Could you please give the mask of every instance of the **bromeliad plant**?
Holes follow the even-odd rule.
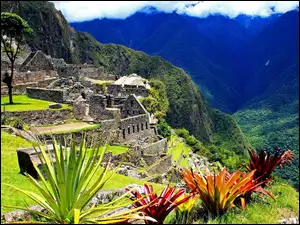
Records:
[[[117,169],[109,173],[109,161],[104,169],[100,168],[101,163],[106,149],[99,146],[95,147],[88,152],[84,136],[79,146],[75,144],[75,139],[71,139],[69,148],[62,147],[62,142],[58,144],[55,139],[53,140],[54,158],[52,158],[50,151],[46,151],[42,145],[35,145],[34,148],[38,154],[39,158],[43,165],[44,174],[33,162],[33,164],[41,181],[34,179],[30,174],[25,174],[31,182],[37,189],[39,193],[23,190],[13,186],[7,185],[21,192],[45,209],[47,213],[36,211],[25,207],[15,206],[8,206],[6,207],[22,209],[44,218],[49,222],[63,224],[76,223],[119,223],[127,221],[130,219],[154,219],[146,217],[139,212],[143,207],[126,211],[116,214],[111,214],[112,210],[129,205],[128,200],[126,204],[120,203],[122,199],[126,200],[127,192],[116,200],[103,205],[88,207],[90,201],[95,195],[111,178]]]
[[[280,148],[278,148],[272,156],[271,154],[261,150],[260,151],[257,155],[254,151],[248,150],[250,155],[250,161],[246,168],[250,171],[255,170],[255,175],[254,175],[258,180],[259,181],[267,180],[271,181],[271,175],[272,173],[276,168],[278,166],[281,168],[290,163],[295,159],[295,157],[294,153],[290,150],[289,150],[282,152]],[[264,184],[261,186],[263,187],[266,185]]]
[[[143,189],[144,195],[135,190],[135,192],[127,190],[130,195],[130,199],[134,201],[134,207],[139,208],[143,206],[148,206],[141,209],[145,214],[145,215],[153,218],[157,221],[155,222],[148,220],[145,221],[146,224],[153,224],[155,223],[162,224],[170,212],[181,204],[187,201],[191,197],[188,195],[181,198],[181,196],[185,191],[184,187],[176,191],[176,187],[170,187],[170,189],[168,184],[163,190],[159,196],[153,192],[153,187],[150,185],[144,184]],[[180,197],[181,199],[178,201]]]
[[[179,205],[176,209],[176,214],[175,216],[176,224],[190,224],[193,222],[191,217],[191,213],[199,199],[199,195],[192,195],[185,193],[184,193],[176,200],[179,201],[189,196],[191,197],[185,202]]]
[[[256,190],[260,191],[259,186],[264,182],[256,182],[254,179],[254,175],[255,171],[252,171],[248,174],[238,171],[230,173],[224,167],[219,174],[207,172],[206,176],[199,170],[195,172],[192,170],[183,169],[181,176],[184,180],[187,186],[191,189],[191,193],[199,196],[208,211],[209,215],[213,217],[224,214],[228,209],[235,207],[234,201],[238,200],[239,198],[243,208],[245,208],[245,199],[243,198],[247,193],[251,193]],[[263,193],[265,191],[261,191]]]

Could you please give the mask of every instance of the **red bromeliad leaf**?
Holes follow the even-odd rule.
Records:
[[[154,218],[158,223],[162,223],[170,212],[179,205],[183,203],[189,199],[190,195],[189,196],[184,198],[179,201],[175,200],[180,197],[185,191],[186,190],[182,188],[178,190],[177,191],[175,187],[170,187],[167,185],[163,190],[159,196],[157,198],[157,194],[153,192],[153,189],[151,185],[144,184],[144,188],[145,198],[140,201],[138,201],[139,204],[134,203],[133,206],[137,207],[141,205],[145,205],[149,204],[148,206],[142,209],[145,214],[150,217]],[[143,195],[137,192],[135,193],[130,192],[130,198],[131,200],[135,200]],[[154,223],[148,220],[145,220],[146,223]]]
[[[277,166],[280,166],[281,168],[287,164],[293,162],[291,161],[295,159],[295,157],[294,153],[290,150],[284,151],[286,152],[281,152],[281,148],[280,150],[279,147],[271,157],[271,154],[261,150],[258,155],[253,151],[248,150],[250,155],[250,161],[247,168],[249,171],[256,170],[255,174],[255,178],[258,178],[260,182],[261,181],[266,180],[270,178],[273,171],[275,170]]]

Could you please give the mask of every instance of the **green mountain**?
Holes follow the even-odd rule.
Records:
[[[281,77],[285,77],[286,82],[284,83],[280,82],[280,79],[275,80],[270,89],[263,94],[259,99],[250,103],[244,109],[240,110],[233,115],[243,131],[247,136],[251,144],[256,148],[260,148],[272,151],[277,147],[284,149],[290,149],[294,151],[296,158],[291,165],[285,167],[277,171],[278,175],[290,181],[299,190],[299,97],[299,67],[297,63],[285,70]]]
[[[186,74],[184,70],[171,64],[157,56],[152,57],[142,52],[131,49],[121,45],[111,44],[102,44],[98,42],[90,35],[84,32],[75,32],[69,25],[61,12],[56,10],[53,3],[44,1],[29,1],[19,2],[7,1],[1,3],[1,11],[9,11],[16,12],[26,19],[34,31],[34,36],[26,39],[27,43],[33,50],[40,49],[47,54],[57,58],[63,58],[69,63],[91,63],[102,66],[107,72],[122,75],[127,75],[131,73],[136,73],[148,79],[155,78],[162,80],[166,85],[167,96],[170,104],[166,119],[169,124],[175,128],[183,127],[187,129],[203,143],[219,143],[233,149],[237,153],[243,153],[249,145],[243,134],[234,120],[227,114],[221,114],[209,107],[198,87],[192,80],[190,76]]]

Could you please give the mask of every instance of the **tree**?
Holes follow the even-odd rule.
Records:
[[[152,79],[149,81],[150,87],[151,85],[149,96],[142,99],[141,98],[141,102],[145,107],[149,113],[154,114],[155,117],[159,120],[163,118],[166,114],[168,110],[169,104],[168,99],[166,93],[166,89],[165,84],[161,81],[156,79]]]
[[[23,19],[18,15],[14,13],[6,12],[1,12],[1,44],[4,52],[5,52],[11,63],[11,73],[5,73],[5,78],[4,76],[3,82],[7,84],[8,88],[9,104],[13,104],[12,95],[12,90],[13,86],[12,85],[14,69],[14,64],[17,57],[18,53],[20,53],[21,47],[22,42],[23,44],[25,34],[28,34],[32,32],[32,30],[24,19]]]
[[[157,125],[157,130],[159,135],[161,135],[166,138],[169,139],[170,139],[171,135],[171,128],[165,120],[166,119],[161,119]]]

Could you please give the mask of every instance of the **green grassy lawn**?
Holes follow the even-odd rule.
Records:
[[[189,153],[191,150],[191,148],[185,143],[183,139],[177,136],[172,135],[169,141],[168,142],[168,146],[171,146],[171,148],[168,148],[168,153],[172,152],[172,158],[177,164],[178,165],[183,168],[187,168],[188,166],[188,161]],[[181,157],[182,154],[186,154],[186,158]]]
[[[27,95],[15,95],[14,94],[13,99],[14,104],[11,105],[7,103],[9,102],[8,96],[1,97],[1,112],[5,106],[5,111],[22,111],[41,110],[48,109],[48,105],[51,104],[55,103],[53,102],[51,102],[42,100],[34,99],[27,97]],[[61,109],[71,108],[72,107],[66,104],[62,104],[62,108]],[[50,109],[53,110],[61,110],[59,109]]]
[[[19,192],[2,184],[7,183],[23,189],[31,191],[37,191],[33,185],[29,182],[27,178],[19,173],[19,168],[16,150],[18,148],[29,147],[33,146],[29,142],[19,137],[15,137],[5,132],[1,132],[1,205],[19,205],[17,206],[35,205],[34,201],[31,200]],[[104,185],[103,190],[107,190],[121,188],[133,183],[142,185],[147,182],[130,177],[124,176],[119,174],[115,174],[111,180]],[[120,146],[111,146],[107,149],[115,154],[119,154],[128,150],[126,147]],[[163,186],[157,184],[153,184],[154,190],[159,191],[163,189]],[[1,208],[1,213],[12,211],[14,209],[8,208]]]
[[[128,147],[124,146],[111,146],[109,145],[107,149],[107,152],[112,152],[113,155],[118,155],[126,152],[130,149]]]

